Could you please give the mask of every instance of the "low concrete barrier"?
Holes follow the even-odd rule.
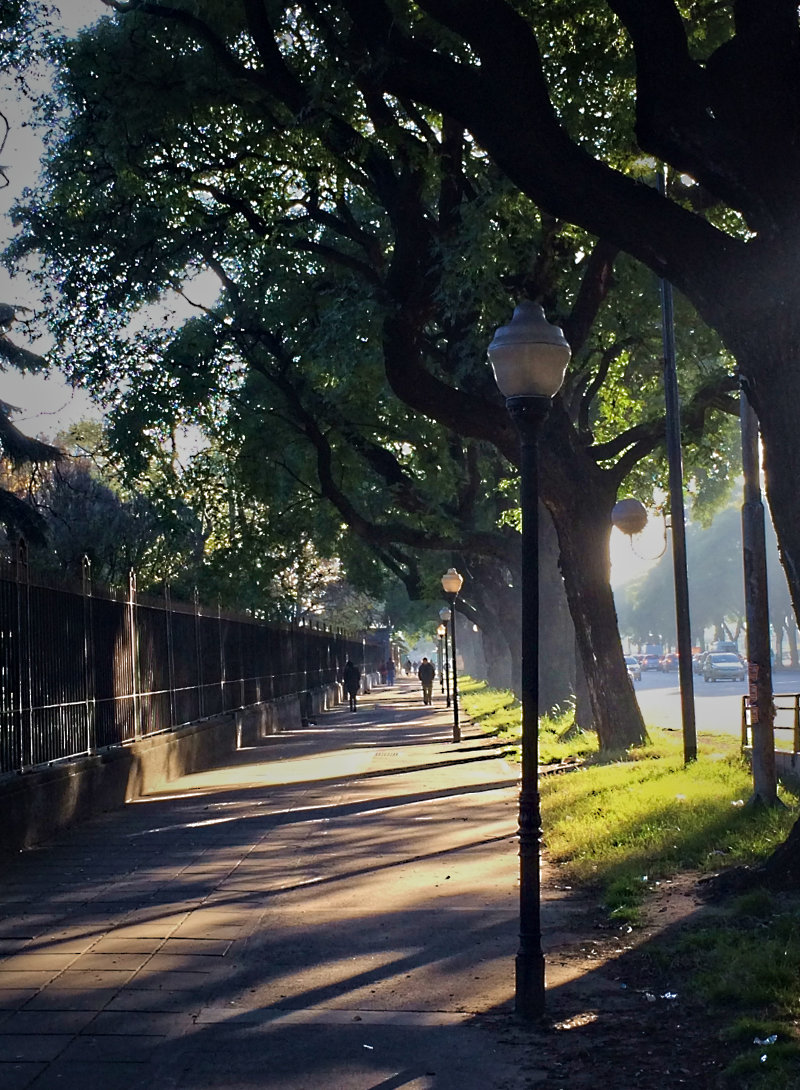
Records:
[[[314,714],[331,708],[343,700],[341,685],[332,685],[315,691],[262,703],[99,752],[95,755],[62,761],[0,780],[0,853],[10,854],[43,842],[69,826],[161,788],[178,777],[222,765],[240,747],[258,745],[261,739],[286,729],[299,729],[308,719],[308,709]]]
[[[777,776],[783,782],[795,790],[800,789],[800,754],[792,753],[785,751],[776,751],[775,755]]]

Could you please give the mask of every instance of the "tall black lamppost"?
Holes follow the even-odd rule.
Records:
[[[560,328],[548,324],[540,305],[525,301],[516,308],[510,324],[497,330],[488,352],[498,387],[506,399],[506,406],[519,432],[521,444],[521,500],[522,536],[521,613],[522,762],[519,813],[520,873],[520,944],[516,959],[515,1005],[518,1016],[530,1022],[542,1016],[545,1008],[545,967],[541,941],[540,870],[541,817],[538,780],[539,648],[538,524],[538,436],[542,424],[550,410],[552,399],[561,387],[571,350]]]
[[[438,667],[440,684],[442,695],[445,691],[444,678],[444,661],[443,640],[446,635],[446,625],[441,622],[437,628],[438,644]],[[449,702],[449,685],[448,687],[448,704]]]
[[[451,610],[445,606],[439,612],[440,619],[444,630],[445,670],[446,694],[446,707],[451,707],[449,668],[449,657],[448,640],[447,635],[449,622],[451,617]]]
[[[457,679],[455,602],[463,583],[463,578],[452,566],[441,578],[443,590],[451,605],[452,618],[450,622],[452,654],[452,692],[453,714],[453,743],[461,742],[461,734],[459,722]]]

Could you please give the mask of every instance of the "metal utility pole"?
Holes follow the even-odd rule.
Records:
[[[697,758],[697,749],[692,662],[692,647],[687,570],[679,393],[678,388],[674,328],[674,316],[672,284],[663,278],[659,280],[661,301],[667,449],[676,611],[677,636],[684,750],[684,759],[687,764]],[[657,172],[657,187],[660,194],[665,195],[665,181],[663,171]]]

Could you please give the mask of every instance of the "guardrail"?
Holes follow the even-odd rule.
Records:
[[[775,709],[775,715],[774,728],[775,732],[791,732],[792,740],[792,751],[796,754],[800,754],[800,693],[773,693],[773,702]],[[750,732],[752,728],[750,717],[750,701],[749,694],[745,694],[742,699],[741,732],[742,748],[747,747],[750,743]]]

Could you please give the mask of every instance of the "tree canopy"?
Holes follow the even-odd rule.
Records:
[[[451,68],[482,87],[473,41],[436,23],[449,5],[397,6],[395,29],[382,5],[173,4],[113,3],[118,15],[64,48],[65,137],[50,159],[48,187],[19,212],[25,228],[12,256],[44,251],[55,329],[73,377],[106,389],[119,437],[137,436],[139,453],[180,418],[206,426],[234,448],[238,476],[272,510],[311,495],[332,505],[334,526],[343,523],[416,593],[432,593],[436,568],[421,563],[422,550],[458,558],[468,576],[464,602],[488,612],[509,601],[519,558],[514,524],[515,486],[503,460],[517,461],[517,441],[484,361],[485,345],[519,294],[541,298],[563,323],[576,359],[544,435],[542,494],[558,529],[562,565],[598,720],[630,742],[644,730],[624,681],[608,577],[609,514],[623,481],[662,438],[656,302],[638,266],[617,254],[619,240],[595,239],[530,202],[500,156],[486,157],[479,130],[431,92],[407,94],[392,87],[405,45],[433,54],[432,74]],[[569,21],[536,15],[565,128],[657,199],[641,181],[649,170],[630,141],[631,59],[604,4],[593,6],[592,33],[610,49],[592,57]],[[689,432],[714,448],[707,417],[732,388],[728,360],[687,309],[684,384]],[[215,271],[223,292],[177,334],[165,328],[131,337],[128,324],[135,311],[202,268]],[[669,200],[689,208],[691,186],[674,176]],[[501,17],[496,32],[507,41],[511,7],[493,3]],[[582,82],[582,103],[566,93],[592,62],[592,80]]]

